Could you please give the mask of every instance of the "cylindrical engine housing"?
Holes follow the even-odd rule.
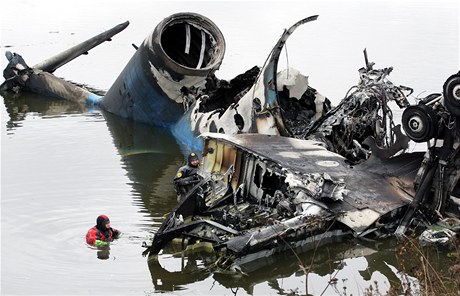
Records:
[[[157,126],[168,127],[176,123],[184,113],[182,89],[192,87],[199,88],[205,86],[206,78],[220,67],[225,51],[225,41],[222,33],[212,21],[201,15],[194,13],[178,13],[168,17],[158,24],[154,31],[144,40],[101,102],[101,106],[108,111],[122,117]]]

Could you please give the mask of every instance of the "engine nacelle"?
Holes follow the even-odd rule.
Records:
[[[143,42],[137,49],[135,53],[102,100],[101,106],[108,111],[122,117],[157,126],[167,127],[175,124],[184,113],[183,100],[183,89],[193,87],[197,89],[204,88],[208,75],[214,72],[220,67],[225,51],[225,41],[222,33],[212,21],[201,15],[194,13],[178,13],[165,18]]]

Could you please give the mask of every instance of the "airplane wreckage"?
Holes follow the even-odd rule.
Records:
[[[274,47],[263,67],[254,67],[229,81],[218,79],[215,74],[221,64],[225,50],[225,40],[217,26],[206,17],[193,13],[178,13],[165,18],[139,46],[135,46],[135,53],[109,90],[101,95],[51,75],[54,70],[125,29],[128,22],[115,27],[33,67],[29,67],[19,54],[6,53],[9,63],[5,70],[2,91],[26,91],[98,106],[106,111],[131,120],[170,129],[179,142],[202,149],[200,178],[186,195],[168,215],[143,254],[153,258],[172,241],[179,238],[184,245],[206,244],[220,256],[222,265],[240,264],[257,258],[331,237],[350,236],[360,237],[402,235],[417,226],[444,222],[451,236],[459,232],[460,166],[460,72],[447,78],[441,93],[431,94],[411,106],[406,98],[413,92],[411,88],[394,85],[388,78],[393,68],[375,69],[365,53],[365,66],[359,70],[359,82],[335,108],[328,99],[308,84],[308,78],[293,68],[278,71],[278,60],[286,40],[300,25],[316,20],[317,16],[302,19],[284,32]],[[390,106],[393,102],[403,110],[402,127],[395,124]],[[409,141],[428,144],[425,152],[406,152]]]

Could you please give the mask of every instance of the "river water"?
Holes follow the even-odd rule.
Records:
[[[160,256],[160,266],[148,266],[146,258],[142,256],[142,243],[150,240],[165,214],[176,205],[171,181],[177,169],[183,163],[185,147],[181,147],[166,130],[126,121],[100,110],[24,93],[4,96],[1,110],[1,295],[152,295],[158,293],[170,293],[176,295],[277,295],[310,293],[315,295],[360,294],[376,282],[380,291],[384,293],[398,281],[398,267],[394,257],[395,242],[391,240],[378,242],[347,241],[323,246],[315,253],[307,251],[298,256],[307,266],[314,262],[307,281],[294,254],[285,254],[259,262],[256,271],[239,277],[217,273],[209,273],[205,267],[208,258],[186,261],[197,265],[190,271],[181,272],[182,259],[166,254]],[[83,0],[71,2],[25,0],[1,4],[1,32],[2,70],[7,63],[3,53],[7,50],[21,54],[30,66],[129,19],[130,26],[114,38],[56,71],[54,75],[104,90],[108,89],[134,52],[132,44],[140,44],[147,35],[164,17],[177,12],[189,11],[203,14],[215,22],[225,36],[227,48],[223,64],[216,74],[219,78],[230,79],[255,65],[262,65],[275,42],[284,29],[304,17],[319,14],[319,19],[298,29],[287,43],[288,54],[280,62],[280,69],[288,64],[309,75],[311,85],[337,103],[358,80],[358,69],[364,65],[363,51],[366,47],[370,59],[380,68],[393,66],[392,82],[415,88],[414,97],[441,91],[446,78],[459,70],[459,1],[276,1],[272,2],[222,1],[95,1]],[[84,236],[101,212],[110,216],[112,225],[126,234],[111,244],[109,249],[98,250],[86,245]],[[336,285],[327,285],[331,277],[338,280]]]

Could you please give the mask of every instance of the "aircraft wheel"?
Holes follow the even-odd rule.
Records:
[[[460,72],[453,75],[448,78],[445,83],[443,87],[444,104],[448,111],[454,115],[460,117]]]
[[[433,110],[425,105],[421,104],[407,107],[404,111],[402,117],[402,124],[407,136],[412,140],[419,143],[428,141],[434,137],[437,133],[437,124],[436,115]]]

